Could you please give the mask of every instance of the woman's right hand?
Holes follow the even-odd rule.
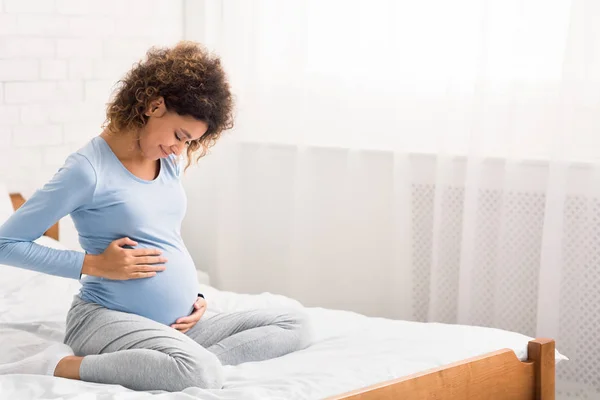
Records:
[[[101,277],[114,280],[124,280],[146,278],[155,276],[157,272],[167,269],[164,265],[154,265],[167,262],[166,258],[160,256],[162,252],[157,249],[126,249],[121,246],[134,246],[138,243],[128,238],[121,238],[110,243],[110,244],[101,255],[86,255],[83,263],[82,274]]]

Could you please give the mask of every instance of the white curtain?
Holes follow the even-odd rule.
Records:
[[[307,305],[346,309],[374,316],[490,326],[556,339],[559,349],[571,359],[558,368],[559,398],[597,399],[600,395],[600,92],[600,2],[593,0],[488,0],[354,1],[210,0],[187,7],[186,32],[189,39],[202,40],[222,56],[238,101],[237,125],[186,178],[189,205],[183,233],[200,268],[209,272],[213,284],[223,289],[245,292],[271,291],[295,297]]]

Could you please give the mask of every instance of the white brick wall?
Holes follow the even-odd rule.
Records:
[[[4,182],[10,191],[18,191],[28,196],[50,178],[62,164],[67,156],[99,133],[104,117],[104,108],[114,84],[153,45],[171,45],[183,38],[183,0],[0,0],[0,145],[3,155],[0,159],[0,182]]]

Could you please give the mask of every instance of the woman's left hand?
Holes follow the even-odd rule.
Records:
[[[171,327],[185,333],[193,327],[201,318],[205,312],[207,303],[205,299],[199,296],[197,300],[194,304],[194,311],[188,316],[177,319],[175,324],[171,325]]]

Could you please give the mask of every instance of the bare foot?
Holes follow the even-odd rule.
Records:
[[[83,357],[73,356],[66,356],[59,361],[54,371],[54,376],[66,378],[71,379],[80,379],[79,371],[80,367]]]

